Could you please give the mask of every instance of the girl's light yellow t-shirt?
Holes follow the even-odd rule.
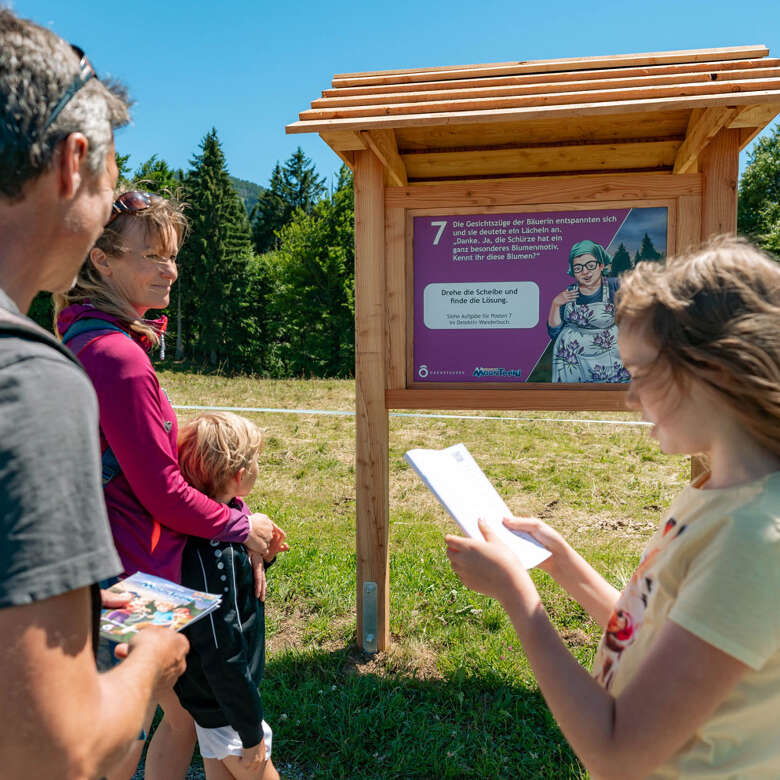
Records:
[[[676,498],[642,555],[638,568],[620,596],[594,659],[593,676],[617,697],[639,669],[667,619],[673,621],[691,633],[744,663],[749,669],[729,695],[677,755],[656,769],[651,778],[707,779],[780,778],[780,471],[759,480],[739,487],[710,490],[689,486]]]

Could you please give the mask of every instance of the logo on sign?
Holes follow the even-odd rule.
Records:
[[[473,377],[488,377],[492,376],[509,377],[518,377],[522,376],[522,369],[517,368],[513,369],[509,369],[501,367],[493,367],[489,368],[481,367],[475,367],[473,371]]]
[[[418,371],[418,376],[423,379],[429,376],[429,372],[427,365],[424,364],[419,366]]]

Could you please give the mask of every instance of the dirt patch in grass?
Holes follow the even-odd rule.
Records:
[[[593,641],[592,637],[581,629],[575,629],[571,630],[562,630],[561,635],[563,639],[569,647],[581,647],[590,645]]]
[[[351,646],[344,665],[345,674],[374,675],[380,677],[410,677],[422,680],[442,680],[443,676],[438,667],[438,655],[431,647],[419,642],[403,642],[400,637],[392,637],[390,649],[372,655],[364,652],[355,645]]]

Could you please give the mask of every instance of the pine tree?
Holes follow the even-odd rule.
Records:
[[[252,211],[251,218],[254,244],[257,252],[261,254],[275,248],[278,244],[277,233],[283,226],[289,218],[289,210],[283,198],[283,179],[281,166],[278,162],[274,167],[268,186],[262,193]]]
[[[175,194],[181,185],[182,173],[171,168],[166,161],[154,154],[137,168],[134,175],[135,185],[145,190],[168,197]]]
[[[346,167],[342,167],[337,188],[332,197],[321,200],[310,215],[299,209],[289,224],[280,232],[280,248],[273,255],[268,296],[269,337],[272,341],[266,363],[275,374],[299,376],[352,376],[354,369],[354,215],[352,174]]]
[[[232,355],[239,351],[249,336],[252,322],[246,322],[246,314],[241,305],[247,281],[247,268],[252,252],[250,229],[245,209],[229,178],[224,155],[216,131],[213,127],[200,144],[201,152],[194,157],[184,183],[184,195],[189,207],[190,234],[180,254],[180,275],[178,283],[181,287],[184,322],[184,344],[193,359],[214,365],[230,363]]]
[[[118,152],[115,152],[115,158],[118,170],[117,189],[123,189],[129,182],[130,167],[129,162],[130,154],[123,155]]]
[[[325,178],[318,175],[312,161],[306,156],[301,147],[298,147],[285,164],[282,171],[283,185],[283,197],[293,213],[296,209],[300,209],[311,215],[315,206],[326,193]]]
[[[770,134],[757,141],[748,156],[748,163],[739,185],[738,214],[738,231],[769,251],[780,253],[780,124],[777,124]]]
[[[258,200],[252,214],[253,235],[256,251],[260,254],[279,247],[278,233],[289,222],[298,209],[311,216],[316,205],[326,193],[325,178],[318,175],[314,165],[299,146],[282,167],[278,162],[274,167],[268,186]]]
[[[631,258],[623,243],[620,244],[612,260],[611,269],[611,275],[616,277],[628,270],[632,268]]]
[[[648,233],[645,233],[642,240],[641,248],[639,252],[639,258],[642,260],[654,261],[659,260],[662,256],[655,248]]]

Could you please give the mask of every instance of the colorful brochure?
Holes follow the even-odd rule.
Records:
[[[216,609],[221,603],[221,596],[193,590],[156,576],[138,572],[112,585],[108,590],[114,593],[129,593],[132,599],[126,606],[102,609],[100,620],[100,636],[113,642],[127,642],[141,629],[151,626],[166,626],[178,631]]]

